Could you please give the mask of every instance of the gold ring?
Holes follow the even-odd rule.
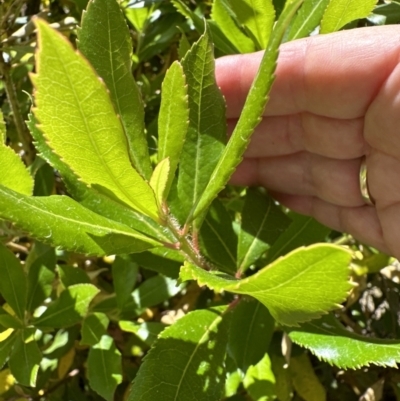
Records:
[[[370,194],[368,186],[367,173],[366,158],[367,157],[363,156],[360,167],[359,177],[360,189],[361,195],[364,201],[367,205],[374,206],[375,204],[374,200]]]

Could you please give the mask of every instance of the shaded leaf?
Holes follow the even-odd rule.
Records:
[[[44,313],[39,317],[33,320],[34,325],[39,328],[48,328],[46,327],[58,328],[71,326],[81,321],[87,313],[90,303],[99,292],[99,290],[94,285],[88,284],[77,284],[69,287],[61,293],[59,298],[50,304]]]
[[[36,342],[31,339],[26,340],[24,337],[26,333],[22,331],[18,336],[12,350],[8,364],[11,371],[17,382],[25,386],[32,387],[36,385],[37,376],[39,368],[39,364],[42,359],[42,355]]]
[[[242,221],[239,235],[238,252],[238,271],[243,272],[268,250],[269,247],[277,240],[280,235],[290,225],[290,220],[274,202],[273,198],[263,196],[260,192],[255,189],[248,189],[246,194],[244,207],[242,213]]]
[[[53,192],[55,182],[54,171],[52,167],[45,163],[39,168],[35,175],[33,195],[36,196],[50,196]]]
[[[398,362],[400,362],[400,340],[388,340],[366,337],[350,332],[341,325],[334,316],[328,315],[316,320],[302,325],[297,329],[293,329],[289,334],[290,338],[296,343],[307,348],[319,358],[337,366],[340,368],[358,368],[372,364],[383,366],[396,367]]]
[[[19,318],[23,321],[25,317],[25,311],[27,300],[27,278],[19,259],[9,250],[0,243],[0,274],[1,278],[0,283],[0,293]]]
[[[153,192],[148,184],[131,165],[126,144],[126,140],[122,125],[116,114],[104,85],[98,78],[86,60],[76,53],[68,41],[41,20],[35,20],[38,32],[39,50],[37,56],[37,74],[31,77],[36,88],[34,113],[50,146],[86,184],[95,186],[101,192],[114,199],[120,200],[131,207],[157,220],[157,207]],[[110,131],[114,135],[110,139]]]
[[[65,288],[77,284],[90,284],[90,279],[86,272],[82,268],[66,265],[58,265],[57,268],[61,282]]]
[[[218,161],[196,206],[193,216],[195,218],[202,214],[209,206],[213,200],[224,187],[242,159],[242,156],[249,142],[251,135],[261,119],[262,114],[268,99],[268,95],[274,79],[274,75],[278,53],[278,49],[288,25],[297,9],[304,0],[289,0],[285,9],[282,13],[272,33],[268,47],[265,52],[255,79],[251,87],[239,120],[228,143]]]
[[[238,367],[245,373],[251,365],[255,365],[263,358],[268,349],[275,326],[275,322],[264,305],[257,301],[253,300],[252,301],[242,300],[234,309],[232,313],[232,319],[229,337],[228,349],[232,357],[235,361]]]
[[[275,353],[271,353],[271,358],[272,370],[275,377],[275,387],[276,395],[279,401],[291,401],[293,394],[293,388],[291,378],[287,364],[287,363],[284,357]]]
[[[201,248],[205,255],[212,261],[221,267],[222,270],[227,272],[234,273],[236,270],[236,266],[237,236],[233,229],[231,217],[221,202],[217,198],[211,206],[200,230],[200,238]]]
[[[132,261],[127,257],[116,257],[116,258],[112,266],[112,273],[114,289],[116,295],[116,299],[119,309],[123,309],[126,304],[130,301],[132,297],[131,294],[134,289],[135,285],[137,281],[139,272],[137,264]]]
[[[134,381],[128,400],[133,401],[153,401],[160,398],[161,393],[163,401],[185,400],[208,401],[218,400],[222,395],[224,383],[224,364],[226,345],[226,338],[229,326],[229,315],[225,315],[227,307],[220,307],[206,310],[198,310],[190,313],[180,319],[173,325],[164,330],[150,351],[145,358],[140,370]],[[158,368],[163,365],[163,369]]]
[[[178,183],[178,193],[182,210],[187,218],[187,222],[191,221],[191,213],[199,200],[210,178],[212,172],[225,146],[226,138],[225,102],[215,80],[214,70],[215,66],[212,44],[208,31],[206,31],[181,61],[188,83],[189,115],[189,126],[180,161]]]
[[[245,388],[250,395],[253,401],[271,401],[276,399],[275,382],[275,378],[271,368],[271,362],[268,354],[265,354],[261,360],[255,365],[249,367],[244,378],[243,383]]]
[[[226,0],[214,0],[212,8],[211,16],[228,40],[233,43],[240,53],[247,53],[254,52],[256,49],[255,45],[251,39],[245,35],[236,22],[237,17],[231,8],[230,3]],[[274,12],[271,17],[274,18]]]
[[[186,34],[182,31],[181,40],[180,38],[178,50],[179,60],[180,60],[185,57],[186,53],[189,51],[191,46],[187,38]]]
[[[102,336],[107,334],[107,328],[109,323],[109,319],[105,314],[101,313],[94,313],[89,315],[83,320],[81,332],[82,337],[80,343],[80,344],[84,345],[88,345],[92,346],[98,343],[102,340]]]
[[[88,376],[90,387],[108,401],[114,400],[114,393],[116,388],[122,381],[122,367],[121,354],[115,346],[113,338],[103,334],[99,343],[90,348],[87,364],[88,366]]]
[[[103,217],[85,208],[70,198],[65,196],[37,197],[26,197],[10,190],[0,185],[0,218],[12,221],[17,227],[43,242],[68,250],[86,254],[99,255],[135,252],[139,252],[159,244],[126,226]]]
[[[326,8],[330,1],[331,0],[305,0],[302,6],[293,21],[291,25],[288,33],[285,39],[287,41],[289,41],[309,36],[312,31],[320,24],[321,20]]]
[[[275,20],[275,9],[272,0],[230,0],[230,3],[239,20],[247,29],[251,35],[257,46],[257,50],[266,49],[272,30]]]
[[[328,33],[337,31],[345,25],[355,20],[367,17],[373,10],[378,0],[331,0],[325,11],[321,24],[320,33]]]
[[[198,267],[187,263],[181,268],[180,279],[184,281],[192,279],[197,280],[200,285],[205,285],[217,291],[225,291],[253,296],[266,306],[278,323],[285,325],[298,325],[298,323],[313,319],[339,306],[345,299],[352,286],[349,282],[349,265],[351,256],[349,252],[337,246],[325,244],[318,244],[305,248],[300,248],[281,258],[249,277],[242,280],[236,280],[229,276],[206,271]]]
[[[3,367],[7,361],[12,349],[17,336],[16,332],[14,330],[7,338],[0,342],[0,368],[4,368]]]
[[[131,67],[132,49],[132,43],[130,33],[123,14],[117,1],[113,0],[94,0],[89,2],[86,11],[83,13],[81,27],[78,31],[78,48],[88,60],[105,83],[110,92],[110,96],[116,111],[121,119],[129,149],[130,158],[137,171],[144,177],[149,179],[152,171],[145,132],[144,121],[144,108],[140,92],[132,75]]]

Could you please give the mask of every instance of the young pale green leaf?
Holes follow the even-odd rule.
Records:
[[[260,361],[254,366],[250,366],[246,373],[243,381],[243,385],[254,401],[272,401],[276,399],[275,378],[271,366],[271,362],[268,354],[266,353]]]
[[[271,247],[268,252],[266,262],[271,263],[279,257],[288,253],[293,250],[302,246],[307,246],[319,242],[323,242],[331,230],[325,226],[321,224],[311,217],[306,216],[291,212],[288,216],[293,220],[290,225]]]
[[[45,299],[49,297],[53,288],[53,282],[55,278],[55,272],[54,272],[56,261],[55,249],[36,242],[30,252],[26,264],[28,273],[27,310],[33,312]]]
[[[350,368],[354,369],[373,364],[381,366],[396,367],[400,360],[400,340],[392,340],[380,339],[369,337],[365,337],[346,330],[337,320],[333,315],[327,315],[317,320],[306,323],[297,328],[290,331],[289,336],[293,342],[307,348],[319,358],[340,368]]]
[[[103,335],[99,343],[90,348],[87,364],[88,370],[88,378],[90,387],[106,400],[109,401],[114,401],[114,393],[116,388],[122,381],[122,362],[121,355],[114,343],[113,338],[107,335]]]
[[[267,50],[265,52],[255,79],[248,94],[242,113],[231,137],[228,143],[218,161],[198,202],[195,206],[195,210],[192,217],[196,218],[206,210],[217,195],[224,187],[240,162],[243,154],[249,142],[251,135],[261,119],[262,114],[268,99],[268,95],[274,79],[274,75],[278,54],[278,49],[286,29],[298,7],[299,7],[303,0],[289,0],[285,9],[281,14],[271,36]]]
[[[88,3],[87,10],[83,13],[81,27],[78,31],[78,48],[88,60],[105,83],[110,92],[110,96],[116,111],[120,117],[129,148],[129,154],[133,165],[140,174],[148,180],[151,175],[152,169],[150,161],[144,125],[144,108],[140,93],[131,71],[132,45],[131,36],[119,4],[114,0],[93,0]]]
[[[69,287],[61,293],[59,298],[49,305],[45,312],[39,317],[34,319],[32,323],[39,328],[59,328],[71,326],[81,321],[87,313],[90,303],[99,292],[99,289],[90,284],[77,284]]]
[[[235,361],[237,366],[241,371],[246,372],[250,365],[256,365],[263,357],[268,350],[271,338],[274,330],[275,324],[274,320],[264,305],[257,301],[253,300],[252,301],[242,300],[234,309],[232,315],[232,321],[229,336],[228,350],[230,354]]]
[[[256,47],[251,38],[247,37],[237,24],[237,17],[231,8],[230,3],[226,0],[214,0],[212,7],[211,16],[228,40],[238,49],[240,53],[250,53],[255,51]],[[274,13],[272,13],[272,22],[274,18]],[[266,27],[262,28],[264,32]],[[272,29],[272,24],[270,28]]]
[[[289,31],[285,38],[286,41],[289,41],[309,36],[309,35],[320,23],[323,15],[328,4],[331,0],[305,0],[303,4],[290,27]]]
[[[200,237],[201,249],[208,258],[219,266],[220,266],[223,271],[230,273],[234,273],[236,269],[237,236],[233,229],[232,221],[231,217],[221,202],[217,198],[211,206],[202,226],[200,232]]]
[[[199,33],[203,33],[205,29],[205,22],[210,31],[212,35],[215,46],[224,54],[234,54],[239,53],[238,49],[229,41],[221,31],[219,27],[213,21],[207,20],[203,20],[201,17],[191,10],[183,0],[170,0],[178,12],[187,18],[192,20],[194,25],[196,29]]]
[[[214,70],[215,66],[212,43],[207,29],[199,40],[195,43],[182,61],[182,65],[186,76],[188,85],[189,113],[189,126],[180,161],[178,184],[178,193],[182,209],[187,217],[187,222],[191,221],[191,215],[195,207],[208,183],[211,174],[225,146],[226,138],[225,102],[215,80]]]
[[[37,75],[31,76],[35,86],[35,106],[34,113],[50,146],[76,174],[87,184],[95,187],[110,197],[120,201],[158,221],[158,210],[152,189],[136,170],[132,168],[122,124],[115,111],[103,82],[98,78],[92,68],[85,59],[76,53],[68,41],[42,21],[38,19],[36,23],[38,34],[39,49],[37,55]]]
[[[132,298],[131,294],[136,284],[138,278],[139,272],[138,265],[132,261],[129,257],[121,257],[117,256],[112,266],[112,273],[114,289],[116,296],[117,304],[119,309],[122,310],[124,307]]]
[[[242,221],[239,235],[238,250],[238,270],[242,273],[251,265],[257,261],[289,226],[290,220],[274,202],[273,198],[264,196],[257,189],[248,189],[246,195],[244,207],[242,213]]]
[[[247,29],[251,35],[258,49],[256,50],[266,49],[268,44],[269,40],[275,20],[275,8],[272,0],[230,0],[230,3],[239,20]]]
[[[7,338],[3,339],[4,340],[0,342],[0,368],[3,368],[8,359],[13,347],[15,340],[16,342],[17,336],[17,334],[14,330]]]
[[[122,320],[118,322],[121,329],[123,331],[135,334],[139,338],[145,343],[150,346],[155,342],[161,332],[166,328],[165,324],[157,322],[151,322],[137,323],[130,321],[126,321]]]
[[[10,190],[0,185],[0,218],[11,221],[19,228],[29,233],[34,237],[45,243],[61,247],[66,250],[95,255],[100,255],[139,252],[160,244],[126,226],[103,217],[85,208],[70,198],[65,196],[37,197],[26,197]]]
[[[321,24],[320,33],[328,33],[337,31],[347,24],[355,20],[367,17],[373,10],[378,0],[331,0],[325,11]]]
[[[226,307],[219,307],[210,309],[198,310],[190,313],[180,319],[173,325],[163,331],[146,357],[134,381],[128,401],[152,401],[160,399],[161,394],[163,401],[190,400],[203,401],[214,401],[220,399],[224,386],[224,362],[226,351],[226,339],[229,327],[229,315],[226,315]],[[164,369],[159,369],[160,365]]]
[[[13,347],[8,364],[11,372],[19,384],[30,387],[35,387],[39,368],[39,364],[42,359],[42,355],[36,342],[31,338],[26,340],[26,333],[22,331],[18,336]]]
[[[167,196],[167,187],[169,179],[170,171],[170,164],[168,157],[158,163],[154,170],[152,175],[150,179],[150,185],[154,191],[157,203],[161,214],[162,214],[162,209],[163,203]]]
[[[108,316],[102,313],[95,312],[95,313],[88,315],[83,321],[81,331],[81,339],[80,344],[93,346],[97,344],[102,340],[102,336],[107,334],[107,329],[109,322]]]
[[[86,208],[91,210],[96,213],[128,226],[153,238],[166,242],[174,241],[174,238],[168,237],[168,232],[162,231],[158,223],[148,217],[101,194],[92,188],[88,188],[85,184],[81,182],[71,170],[51,149],[48,145],[42,133],[37,127],[33,115],[29,115],[29,120],[27,124],[35,141],[35,148],[39,151],[41,156],[60,173],[67,187],[69,193]]]
[[[166,196],[167,196],[176,172],[189,124],[189,110],[186,78],[181,64],[176,60],[168,70],[165,76],[162,86],[160,111],[158,121],[158,161],[160,162],[168,157],[169,158],[170,168],[166,190]]]
[[[327,397],[326,390],[319,380],[316,374],[309,358],[305,352],[301,354],[290,358],[289,370],[292,380],[293,386],[299,396],[306,401],[326,401]]]
[[[25,311],[27,300],[27,278],[19,259],[9,250],[0,243],[0,274],[1,278],[0,283],[0,293],[19,318],[23,321],[25,316]]]
[[[345,299],[352,286],[349,282],[349,266],[351,254],[341,247],[325,244],[317,244],[306,248],[301,248],[294,251],[262,269],[252,276],[241,280],[236,280],[231,277],[212,272],[208,272],[196,266],[186,263],[181,269],[180,277],[182,281],[193,279],[198,281],[199,285],[206,285],[211,289],[249,295],[257,299],[267,307],[278,323],[285,325],[294,325],[314,319],[339,306]]]

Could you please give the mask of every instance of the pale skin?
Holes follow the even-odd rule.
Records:
[[[400,26],[385,26],[352,30],[294,41],[281,46],[275,83],[262,121],[255,131],[243,161],[232,178],[233,183],[243,185],[260,185],[268,188],[275,198],[294,211],[311,216],[333,229],[349,233],[359,240],[400,259]],[[262,53],[225,57],[217,60],[217,81],[226,98],[228,126],[232,129],[239,115],[247,93],[258,67]],[[367,155],[368,182],[370,193],[375,201],[375,207],[366,205],[360,194],[359,172],[362,155]]]

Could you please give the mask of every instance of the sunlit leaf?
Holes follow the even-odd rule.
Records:
[[[105,314],[101,313],[94,313],[89,315],[83,320],[81,332],[82,337],[80,343],[80,344],[93,346],[101,341],[103,335],[107,334],[107,328],[109,323],[109,319]]]
[[[158,163],[154,170],[152,175],[150,179],[150,186],[152,187],[155,194],[156,200],[160,210],[160,214],[162,214],[163,203],[166,197],[167,185],[168,185],[170,170],[170,163],[168,157]]]
[[[337,307],[343,302],[352,286],[348,281],[349,271],[350,253],[342,248],[332,245],[322,244],[299,249],[281,258],[249,277],[242,280],[236,280],[232,277],[225,275],[206,271],[196,266],[185,263],[181,270],[180,277],[182,281],[191,280],[197,280],[200,285],[205,285],[217,291],[225,291],[253,296],[267,307],[278,323],[286,325],[298,325],[298,323],[313,319]]]

